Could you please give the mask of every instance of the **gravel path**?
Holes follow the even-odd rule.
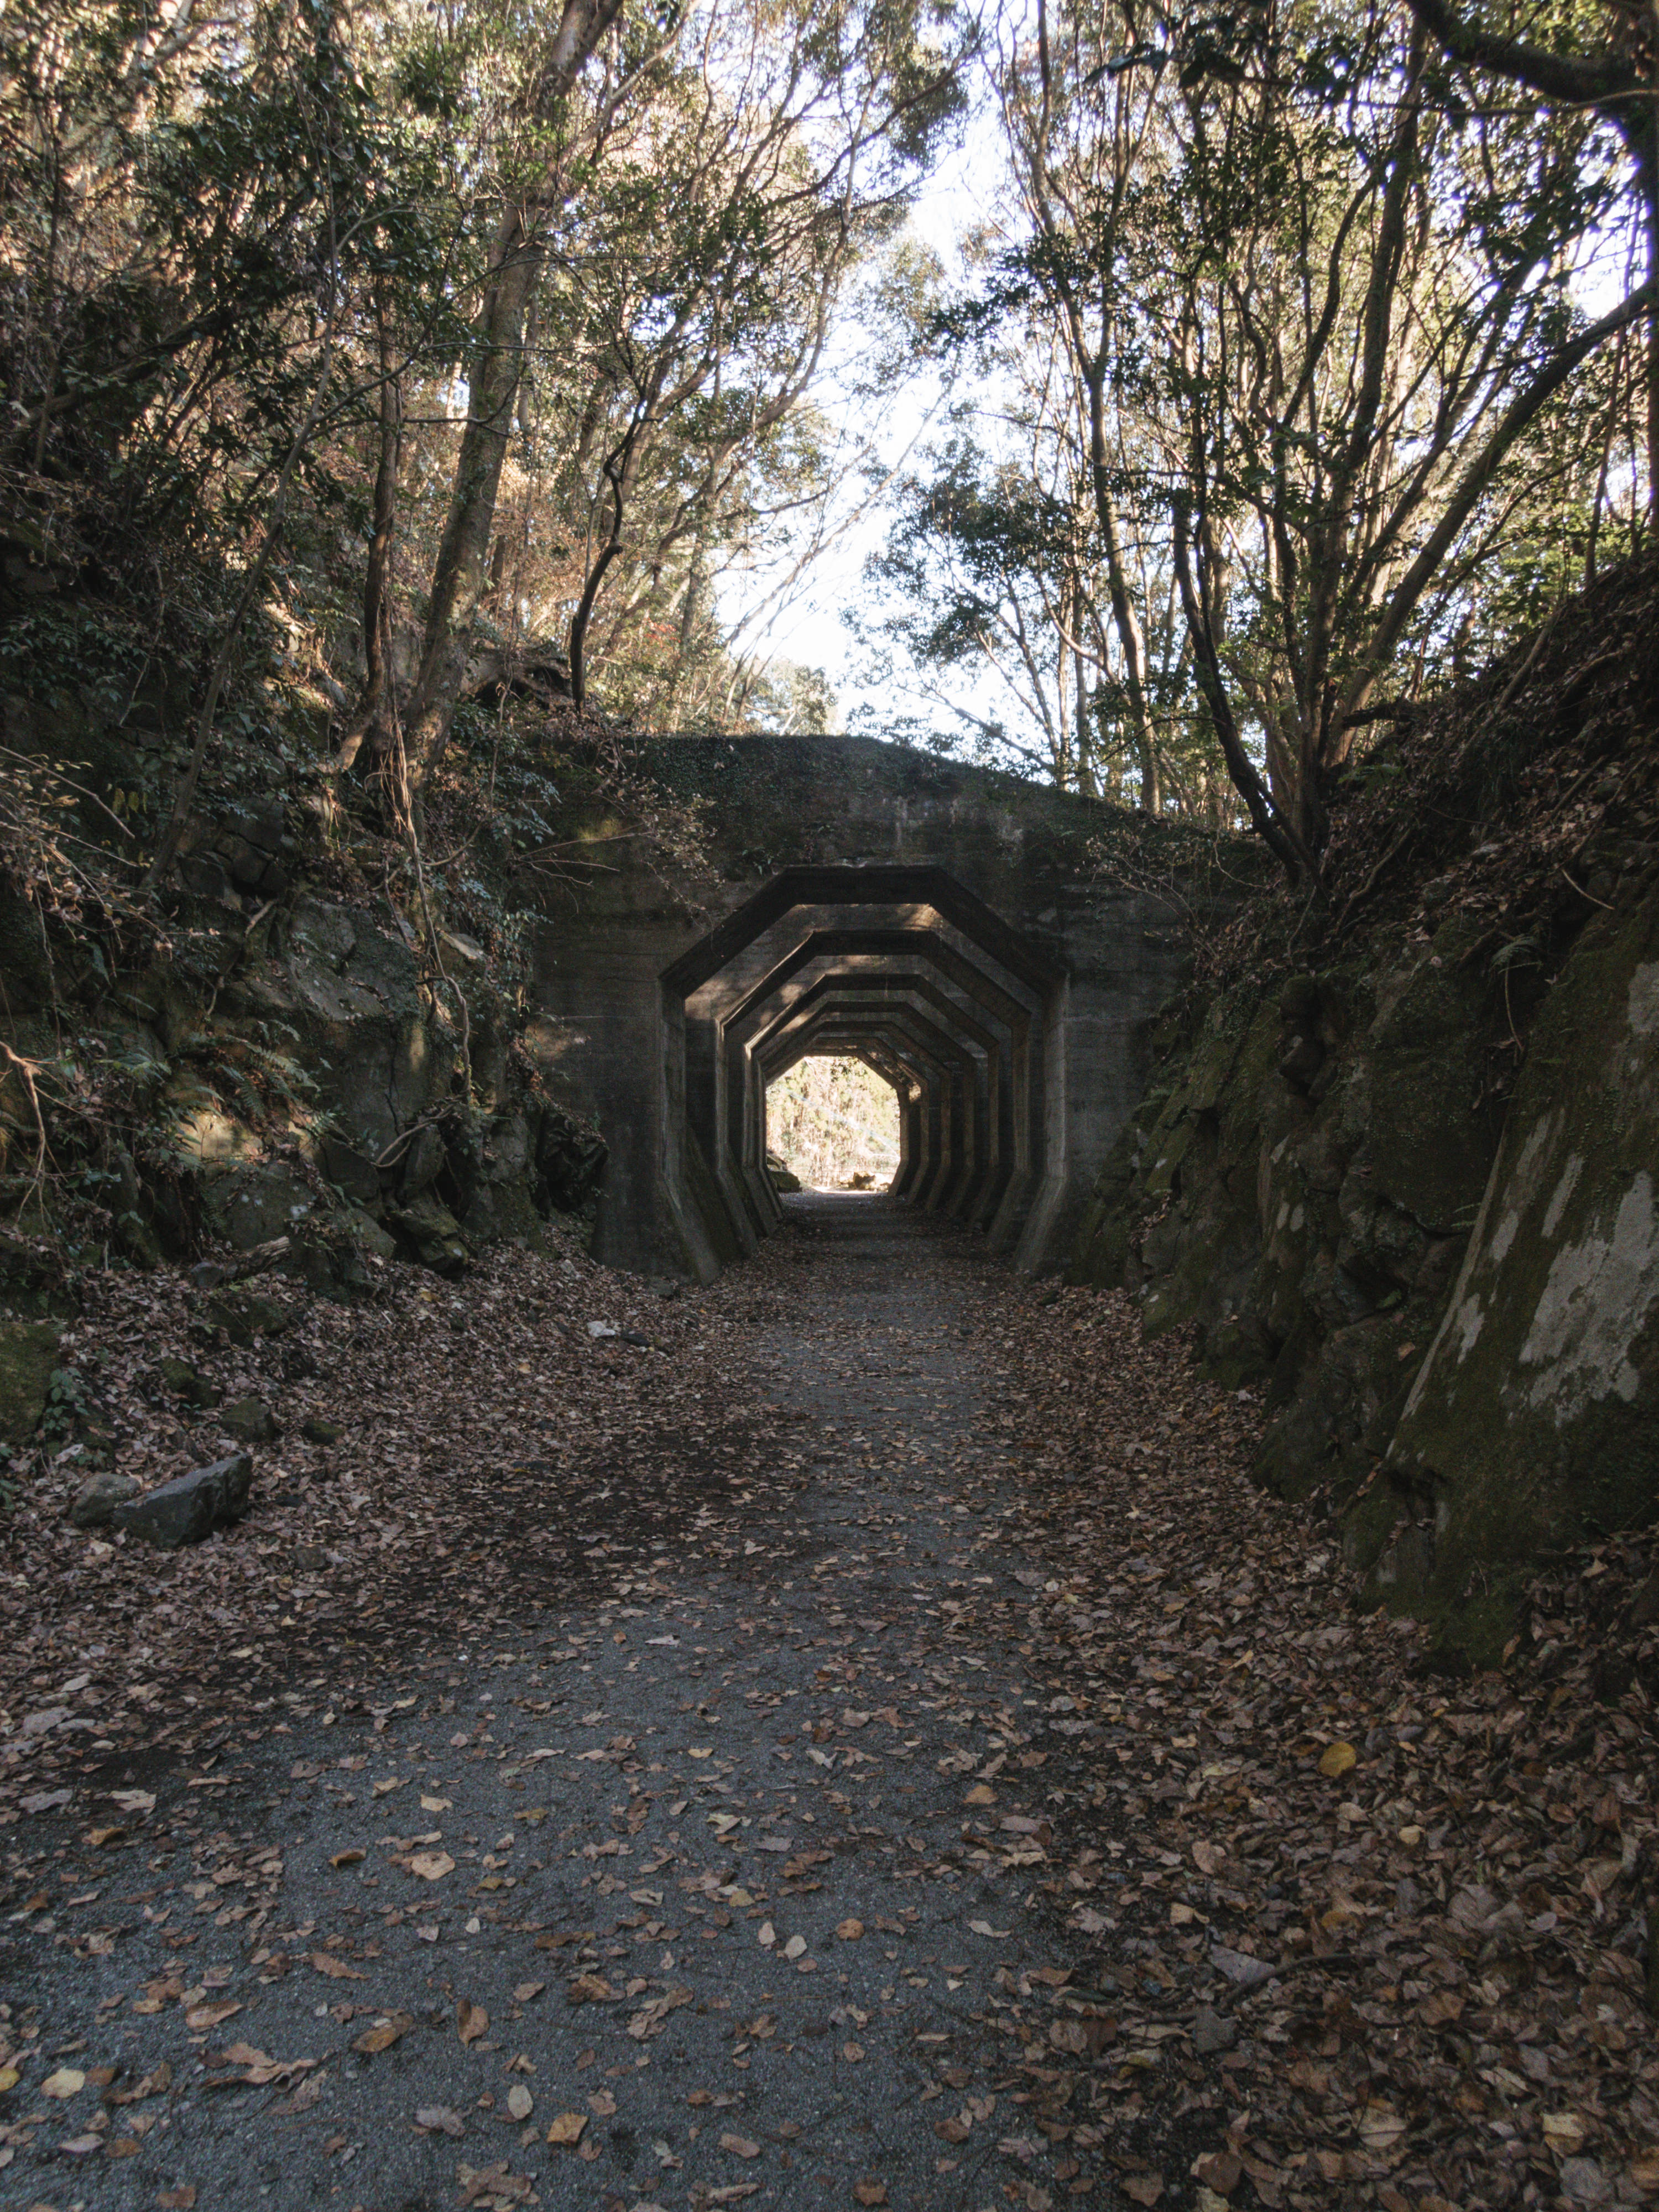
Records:
[[[357,1712],[328,1711],[325,1680],[304,1686],[313,1717],[211,1768],[129,1769],[127,1832],[94,1846],[83,1823],[34,1822],[36,1887],[7,1912],[0,1978],[20,2077],[0,2101],[0,2202],[30,2208],[359,2206],[371,2212],[456,2205],[996,2207],[1109,2201],[1087,2114],[1091,2004],[1060,1994],[1084,1948],[1041,1882],[1048,1790],[1090,1728],[1006,1636],[963,1637],[951,1625],[973,1595],[1041,1577],[1011,1538],[1017,1464],[997,1439],[997,1305],[1009,1283],[968,1240],[871,1199],[797,1200],[787,1322],[753,1332],[742,1352],[801,1442],[795,1464],[708,1505],[672,1547],[647,1529],[579,1604],[556,1591],[512,1634],[388,1655],[380,1693]],[[627,1520],[631,1469],[614,1470],[619,1526]]]

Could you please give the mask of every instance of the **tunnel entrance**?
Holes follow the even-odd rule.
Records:
[[[1156,1014],[1180,981],[1184,945],[1170,900],[1109,876],[1095,855],[1111,811],[1091,801],[872,739],[821,737],[653,740],[653,772],[703,805],[707,854],[685,877],[633,862],[618,843],[585,888],[537,928],[536,1018],[526,1041],[552,1096],[595,1122],[609,1147],[591,1248],[603,1263],[650,1277],[713,1279],[781,1218],[765,1159],[767,1085],[811,1055],[859,1057],[892,1086],[900,1103],[898,1201],[974,1226],[1024,1269],[1061,1265],[1084,1224],[1097,1180],[1143,1092]]]
[[[775,1187],[787,1192],[792,1182],[817,1191],[886,1191],[902,1164],[898,1093],[890,1080],[860,1054],[807,1054],[769,1082],[765,1097],[765,1146]]]
[[[897,1157],[888,1188],[894,1198],[981,1231],[994,1249],[1014,1253],[1041,1235],[1045,1206],[1058,1201],[1065,1158],[1063,975],[1024,935],[939,867],[868,867],[785,870],[671,967],[662,978],[668,1104],[668,1187],[680,1231],[699,1274],[749,1250],[783,1218],[768,1162],[768,1090],[805,1060],[840,1057],[859,1061],[890,1086],[897,1102]]]

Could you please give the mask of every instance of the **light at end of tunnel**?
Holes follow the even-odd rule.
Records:
[[[802,1059],[769,1085],[766,1094],[766,1143],[769,1158],[805,1187],[819,1189],[882,1190],[888,1187],[901,1164],[899,1104],[894,1087],[862,1060],[849,1055],[813,1055]]]

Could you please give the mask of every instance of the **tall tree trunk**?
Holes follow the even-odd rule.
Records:
[[[468,410],[446,524],[434,565],[420,666],[406,715],[406,741],[413,781],[418,785],[429,775],[447,741],[471,651],[471,625],[489,580],[488,558],[505,454],[514,422],[521,372],[527,308],[541,272],[544,251],[539,240],[525,233],[520,210],[514,208],[503,219],[491,254],[490,272],[470,370]]]
[[[469,655],[471,625],[488,579],[487,565],[501,471],[523,372],[527,320],[544,258],[544,228],[561,191],[556,156],[550,166],[503,208],[488,258],[486,283],[469,365],[468,413],[454,473],[450,505],[431,582],[422,659],[405,720],[411,780],[417,787],[429,775],[447,742]],[[544,133],[554,127],[577,77],[620,11],[621,0],[566,0],[545,64],[525,104],[525,115]]]
[[[375,301],[380,382],[378,459],[373,499],[372,529],[365,573],[362,615],[365,672],[364,688],[334,763],[337,769],[349,769],[358,759],[366,737],[373,761],[380,751],[371,733],[379,730],[387,680],[386,652],[390,630],[387,590],[400,471],[403,398],[386,289],[377,288]]]

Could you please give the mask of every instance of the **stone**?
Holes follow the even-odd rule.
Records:
[[[323,1172],[344,1196],[360,1206],[378,1204],[381,1190],[380,1172],[371,1157],[336,1135],[325,1134],[319,1147]]]
[[[0,1316],[0,1441],[16,1446],[23,1443],[33,1434],[44,1412],[57,1361],[60,1328],[49,1320],[23,1320]]]
[[[344,1433],[343,1425],[326,1417],[313,1415],[302,1421],[301,1433],[305,1439],[318,1445],[329,1446],[337,1443]]]
[[[410,1203],[388,1210],[387,1222],[411,1257],[419,1264],[442,1276],[458,1275],[471,1261],[471,1250],[453,1215],[428,1193],[423,1193]]]
[[[613,1326],[600,1320],[594,1319],[588,1322],[586,1325],[588,1336],[595,1340],[615,1339],[618,1334],[618,1330]]]
[[[246,1443],[273,1442],[280,1432],[274,1414],[258,1398],[251,1395],[232,1402],[222,1408],[219,1415],[219,1425],[227,1433]]]
[[[314,1192],[301,1176],[285,1166],[255,1163],[240,1163],[220,1168],[204,1181],[204,1202],[212,1226],[238,1251],[246,1253],[296,1230],[308,1219],[319,1204]]]
[[[185,1474],[115,1507],[112,1517],[115,1528],[167,1551],[201,1540],[216,1530],[233,1524],[246,1512],[253,1465],[249,1454],[240,1451]]]
[[[397,1240],[379,1221],[359,1205],[347,1209],[345,1223],[349,1237],[360,1251],[384,1261],[394,1259],[398,1250]]]
[[[72,1525],[84,1529],[110,1523],[116,1508],[140,1493],[140,1486],[132,1476],[108,1469],[94,1474],[78,1489],[68,1511]]]
[[[210,1408],[222,1403],[223,1392],[188,1362],[177,1358],[168,1357],[156,1361],[156,1372],[166,1389],[176,1398],[200,1408]]]
[[[1212,2007],[1201,2005],[1197,2008],[1192,2034],[1193,2049],[1200,2056],[1210,2055],[1230,2049],[1237,2039],[1237,2028],[1234,2023]]]

